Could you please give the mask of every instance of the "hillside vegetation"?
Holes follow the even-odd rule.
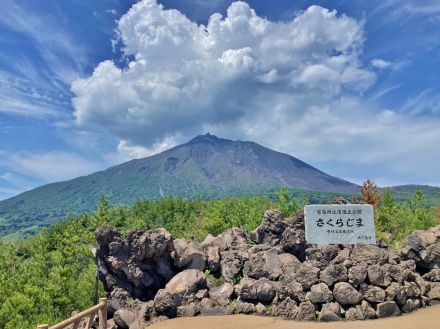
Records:
[[[149,157],[132,160],[93,174],[63,182],[45,185],[0,202],[0,236],[13,234],[19,237],[35,234],[40,229],[48,226],[66,217],[94,211],[100,195],[105,195],[112,204],[131,206],[138,198],[157,199],[166,196],[175,197],[179,196],[186,199],[216,199],[231,196],[271,195],[273,191],[285,186],[307,195],[313,190],[319,197],[326,196],[326,192],[355,193],[359,190],[359,186],[327,174],[292,156],[269,149],[253,142],[235,141],[208,135],[198,136],[186,143]]]
[[[40,191],[37,189],[26,193],[36,194],[35,198],[28,198],[27,195],[23,195],[24,201],[17,206],[12,200],[5,200],[0,203],[0,239],[9,240],[16,240],[37,234],[40,229],[49,227],[53,224],[67,217],[74,217],[80,215],[85,212],[92,212],[96,211],[99,200],[99,195],[94,192],[90,191],[90,197],[85,198],[81,201],[71,202],[62,201],[63,195],[58,195],[56,200],[46,195],[44,190]],[[324,192],[296,189],[289,189],[290,195],[299,199],[306,198],[311,203],[325,203],[334,198],[341,195],[350,200],[354,194],[348,193]],[[277,189],[273,188],[265,190],[250,190],[246,192],[236,194],[232,193],[229,195],[241,198],[252,197],[258,195],[274,201],[274,196],[276,193]],[[121,199],[115,199],[112,194],[104,194],[110,204],[128,207],[138,204],[138,202],[132,200],[132,196],[121,194]],[[199,197],[193,196],[187,199],[191,202],[198,203],[198,200],[207,200],[207,194]],[[224,195],[214,194],[212,199],[221,200]],[[38,212],[43,208],[43,213]],[[178,198],[178,196],[172,196]]]
[[[78,216],[85,212],[93,213],[97,209],[97,205],[99,200],[99,194],[91,193],[89,198],[84,198],[83,202],[60,202],[62,196],[59,196],[60,200],[45,199],[45,195],[43,191],[34,201],[30,199],[26,200],[26,207],[16,207],[6,199],[0,206],[0,240],[17,240],[36,235],[42,229],[47,228],[59,221],[65,218]],[[288,188],[288,191],[291,197],[297,199],[307,199],[309,204],[316,204],[325,203],[341,195],[348,200],[359,197],[359,193],[349,193],[323,192],[308,190]],[[434,205],[437,194],[440,193],[440,188],[428,186],[408,185],[391,188],[393,199],[395,203],[400,203],[412,197],[412,196],[418,188],[427,198],[429,205]],[[246,192],[230,195],[241,198],[260,196],[275,202],[276,200],[275,196],[278,189],[273,188],[264,190],[250,190]],[[132,201],[129,195],[122,203],[116,202],[111,196],[105,195],[111,204],[120,204],[124,207],[130,207],[136,204],[136,201]],[[46,209],[49,215],[40,214],[38,210],[43,208]],[[196,204],[199,199],[207,200],[206,196],[202,198],[196,198],[195,195],[192,199]],[[222,195],[215,195],[216,200],[222,200]],[[26,193],[40,193],[38,190],[34,190]],[[8,211],[8,216],[3,214]]]
[[[110,224],[125,233],[134,228],[149,229],[157,227],[165,227],[176,237],[192,238],[200,240],[209,233],[217,234],[231,227],[238,226],[250,231],[259,225],[266,209],[277,207],[287,216],[302,209],[307,200],[295,198],[285,189],[281,189],[273,200],[263,197],[229,198],[218,200],[184,200],[180,198],[164,198],[157,200],[139,200],[131,207],[111,207],[106,199],[102,197],[99,202],[98,210],[94,213],[64,220],[41,232],[36,236],[21,241],[0,243],[0,328],[9,329],[19,329],[34,328],[37,323],[54,323],[69,316],[73,310],[82,310],[94,304],[96,268],[91,255],[91,249],[94,245],[94,229],[103,224]],[[439,213],[431,206],[431,202],[420,191],[402,203],[395,203],[390,192],[386,191],[380,198],[380,204],[376,209],[377,234],[393,246],[399,246],[407,234],[415,229],[425,229],[439,223]]]

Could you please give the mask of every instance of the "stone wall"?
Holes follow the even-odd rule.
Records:
[[[380,241],[377,245],[362,245],[355,247],[336,245],[319,248],[305,243],[304,220],[302,213],[284,220],[278,210],[269,210],[265,214],[261,225],[249,235],[242,229],[234,228],[216,237],[208,235],[202,243],[175,239],[164,229],[155,229],[146,232],[135,230],[124,236],[107,226],[96,229],[97,248],[93,251],[99,270],[99,276],[104,285],[110,300],[109,304],[110,326],[116,328],[143,328],[157,321],[178,316],[190,316],[214,314],[255,314],[273,316],[304,321],[364,320],[397,315],[428,305],[440,299],[440,226],[429,230],[414,232],[408,239],[404,249],[392,250]]]

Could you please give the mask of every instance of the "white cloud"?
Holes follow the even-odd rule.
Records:
[[[209,131],[220,136],[226,136],[236,139],[252,140],[270,148],[291,154],[321,169],[337,176],[359,182],[369,177],[375,179],[379,174],[382,182],[385,177],[396,182],[435,184],[438,180],[438,165],[440,161],[439,145],[440,137],[440,118],[411,116],[391,110],[376,111],[373,104],[368,104],[354,97],[345,97],[327,104],[307,108],[303,115],[288,120],[275,112],[272,117],[258,118],[238,122],[234,125],[222,126],[218,125],[204,127]]]
[[[227,138],[252,140],[272,148],[289,153],[315,165],[322,170],[333,168],[332,174],[342,177],[357,177],[360,182],[375,170],[391,180],[399,181],[408,176],[426,183],[433,182],[432,174],[438,171],[436,164],[440,163],[438,148],[440,119],[436,117],[417,117],[413,113],[382,109],[373,101],[401,85],[393,86],[379,92],[368,101],[363,100],[362,94],[374,84],[376,77],[373,69],[398,65],[376,57],[367,67],[362,65],[364,34],[363,22],[317,6],[312,6],[300,12],[291,21],[274,22],[260,16],[244,2],[232,3],[224,18],[219,14],[212,15],[206,26],[196,24],[176,10],[167,10],[152,0],[145,0],[135,4],[118,22],[119,36],[127,56],[131,61],[127,67],[120,68],[110,61],[100,63],[89,78],[74,81],[72,88],[76,122],[83,127],[95,127],[119,139],[118,154],[111,155],[113,161],[149,155],[187,140],[197,134],[208,131]]]
[[[98,170],[99,166],[97,163],[87,160],[78,154],[59,151],[52,151],[54,152],[38,153],[21,152],[3,156],[0,162],[1,167],[6,168],[7,173],[2,175],[4,180],[6,174],[8,178],[15,177],[16,184],[25,189],[22,184],[18,184],[21,178],[25,182],[23,176],[32,177],[36,180],[40,180],[47,183],[71,179],[80,176],[92,173]]]
[[[381,8],[391,8],[393,14],[397,16],[411,16],[434,17],[440,15],[440,3],[436,0],[406,0],[403,2],[400,0],[382,0],[379,6]]]
[[[378,99],[387,94],[394,91],[394,90],[398,89],[403,86],[404,86],[404,83],[398,83],[400,84],[393,85],[389,87],[383,88],[385,89],[380,90],[374,95],[369,99],[369,101],[373,101]]]
[[[105,12],[114,16],[116,16],[118,14],[116,10],[114,9],[109,9],[105,10]]]
[[[37,118],[54,117],[61,118],[67,114],[62,112],[68,105],[67,100],[64,96],[60,96],[60,92],[52,88],[47,88],[38,86],[45,83],[35,84],[31,75],[24,75],[20,76],[11,74],[7,72],[0,70],[0,113],[3,113]]]
[[[71,94],[69,88],[71,82],[83,73],[83,69],[87,64],[87,52],[81,42],[77,40],[64,22],[68,21],[60,10],[56,12],[56,17],[44,13],[37,5],[34,9],[32,5],[9,0],[5,0],[1,7],[6,8],[0,16],[0,27],[6,31],[12,31],[19,36],[19,43],[24,45],[23,49],[15,49],[17,46],[15,38],[6,38],[4,46],[0,50],[0,58],[8,66],[0,72],[0,112],[36,118],[59,117],[65,117],[67,112],[71,110],[70,100]]]
[[[375,81],[375,74],[361,66],[360,56],[363,40],[363,23],[351,18],[317,6],[312,6],[301,12],[292,20],[285,22],[273,22],[259,16],[245,2],[235,2],[229,8],[225,17],[218,14],[212,15],[207,25],[198,25],[176,10],[166,9],[152,0],[146,0],[136,4],[119,20],[118,29],[126,55],[134,58],[126,68],[120,68],[110,61],[101,62],[88,79],[77,79],[72,85],[76,121],[82,126],[95,126],[106,131],[128,143],[150,148],[168,136],[190,136],[200,132],[206,124],[225,124],[255,116],[261,117],[270,116],[274,108],[282,108],[283,116],[292,117],[303,111],[301,106],[325,94],[325,98],[337,97],[342,91],[352,93],[363,92]]]
[[[409,98],[402,108],[403,111],[412,115],[440,115],[440,90],[428,89],[422,91],[415,97]]]
[[[380,69],[384,69],[390,67],[393,63],[389,61],[384,60],[379,58],[375,58],[371,60],[371,62],[372,66]]]
[[[117,146],[117,151],[108,153],[103,156],[105,160],[109,166],[117,164],[128,161],[133,159],[137,159],[154,155],[169,149],[177,145],[176,138],[170,136],[159,142],[155,143],[150,147],[146,147],[137,145],[134,145],[129,142],[124,140],[120,140]],[[181,135],[182,140],[184,140]]]
[[[69,27],[63,24],[66,20],[61,17],[54,19],[54,17],[43,13],[35,14],[24,5],[15,1],[5,0],[4,7],[9,9],[4,11],[0,17],[0,24],[4,25],[11,30],[18,32],[30,39],[41,54],[45,64],[50,71],[50,78],[55,78],[64,83],[68,84],[82,72],[82,68],[87,64],[87,59],[85,49],[83,49],[78,41],[74,39],[73,34],[69,32]],[[56,14],[63,15],[59,10]]]

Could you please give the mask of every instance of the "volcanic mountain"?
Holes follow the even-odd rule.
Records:
[[[130,204],[138,198],[159,198],[163,196],[181,196],[187,198],[211,198],[235,195],[257,194],[275,190],[282,186],[324,192],[359,192],[359,186],[327,174],[290,155],[274,151],[253,142],[228,140],[207,134],[198,136],[186,143],[149,157],[132,160],[99,172],[72,180],[45,185],[6,200],[0,201],[0,233],[5,234],[14,232],[39,223],[50,223],[66,216],[94,210],[100,196],[105,195],[112,204]]]

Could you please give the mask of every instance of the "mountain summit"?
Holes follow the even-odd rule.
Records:
[[[330,176],[322,172],[302,161],[289,155],[271,150],[253,142],[241,141],[235,141],[219,138],[208,133],[196,137],[187,143],[153,157],[138,160],[139,164],[152,163],[152,159],[160,160],[154,167],[154,172],[168,179],[189,179],[181,188],[185,188],[196,183],[203,183],[203,186],[228,193],[232,191],[244,191],[254,188],[278,188],[283,185],[292,188],[306,189],[319,191],[346,192],[358,191],[358,186],[338,178]],[[180,189],[179,193],[187,194],[184,190]]]
[[[156,155],[141,159],[133,160],[111,168],[104,172],[111,180],[119,183],[120,179],[130,179],[131,185],[125,184],[121,192],[134,194],[138,197],[156,198],[164,195],[180,195],[186,197],[198,196],[203,197],[234,194],[244,194],[257,190],[264,190],[276,188],[283,186],[295,188],[329,192],[351,192],[359,190],[358,186],[338,178],[327,175],[302,161],[289,155],[271,150],[253,142],[235,141],[219,138],[210,134],[198,136],[186,143]]]
[[[105,195],[114,204],[129,204],[139,198],[158,198],[165,196],[199,197],[204,198],[263,193],[277,189],[281,186],[325,192],[352,192],[360,190],[357,185],[324,173],[302,161],[289,155],[271,150],[253,142],[222,139],[210,134],[198,136],[186,143],[155,155],[130,161],[93,174],[68,181],[45,185],[0,202],[0,232],[13,232],[30,226],[29,223],[53,221],[66,216],[94,210],[100,195]]]

